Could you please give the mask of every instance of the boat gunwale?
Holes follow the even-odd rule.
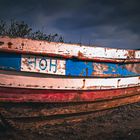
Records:
[[[58,58],[69,59],[83,60],[99,62],[103,62],[118,63],[138,63],[140,62],[140,58],[119,58],[103,57],[98,57],[92,56],[94,57],[82,56],[77,56],[66,54],[61,54],[46,52],[35,50],[29,51],[31,50],[22,50],[22,49],[20,50],[19,48],[15,49],[14,47],[14,49],[8,48],[1,48],[0,46],[0,51],[3,52],[13,53],[22,54],[28,54],[35,55],[46,56]],[[21,38],[19,37],[15,38],[11,38],[6,36],[2,37],[0,35],[0,39],[3,38],[9,39],[10,40],[15,39],[24,41],[28,42],[27,41],[39,42],[37,43],[44,43],[42,42],[52,44],[56,45],[54,44],[60,45],[58,44],[69,45],[73,45],[73,47],[77,45],[79,47],[92,48],[94,47],[96,50],[96,48],[108,50],[125,51],[133,53],[140,52],[140,50],[121,49],[114,48],[100,47],[95,46],[89,46],[77,44],[72,44],[56,42],[51,42],[39,40],[35,40],[26,38]]]

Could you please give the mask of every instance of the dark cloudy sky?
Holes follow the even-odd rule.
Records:
[[[140,49],[140,0],[0,0],[0,19],[7,21],[11,20],[9,19],[23,20],[31,26],[35,30],[39,29],[46,33],[57,33],[63,36],[65,41],[70,42],[68,41],[75,42],[85,44],[97,44],[100,46],[115,47],[119,48]]]

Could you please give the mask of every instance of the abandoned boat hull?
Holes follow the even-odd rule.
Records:
[[[39,41],[35,41],[28,39],[24,39],[18,38],[14,39],[6,37],[1,37],[0,40],[0,70],[0,102],[47,102],[51,103],[58,102],[62,103],[67,102],[94,102],[99,100],[102,101],[115,99],[117,102],[117,98],[127,98],[130,96],[140,96],[140,51],[129,50],[113,49],[94,47],[82,46],[74,44],[57,43],[51,42]],[[136,102],[135,97],[134,102]],[[136,100],[139,101],[139,98]]]

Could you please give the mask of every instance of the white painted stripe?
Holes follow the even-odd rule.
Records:
[[[128,53],[127,50],[115,49],[106,48],[94,47],[83,46],[77,51],[79,51],[84,54],[85,57],[91,58],[98,57],[109,58],[122,59],[126,59],[128,54],[126,53]],[[77,52],[76,57],[78,53],[79,52]]]
[[[36,53],[51,54],[56,55],[60,55],[65,56],[63,55],[70,56],[79,57],[83,57],[91,59],[96,58],[101,58],[118,59],[140,59],[140,51],[131,50],[115,49],[109,48],[105,48],[93,46],[89,47],[90,46],[84,46],[76,44],[57,43],[55,42],[40,41],[28,39],[14,38],[16,39],[12,38],[12,39],[8,37],[0,37],[0,41],[5,43],[2,45],[0,45],[0,50],[4,49],[18,51],[26,51],[29,53],[33,52]],[[8,45],[9,41],[12,45],[9,47]]]
[[[42,76],[32,75],[34,76],[28,75],[22,75],[21,76],[22,72],[18,73],[18,72],[10,72],[1,71],[0,76],[0,86],[5,87],[27,88],[38,89],[45,89],[70,90],[90,90],[105,89],[109,89],[124,88],[129,87],[140,86],[140,77],[136,77],[118,78],[66,78],[54,77]]]

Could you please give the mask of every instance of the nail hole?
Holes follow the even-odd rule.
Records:
[[[4,42],[0,42],[0,46],[4,44]]]

